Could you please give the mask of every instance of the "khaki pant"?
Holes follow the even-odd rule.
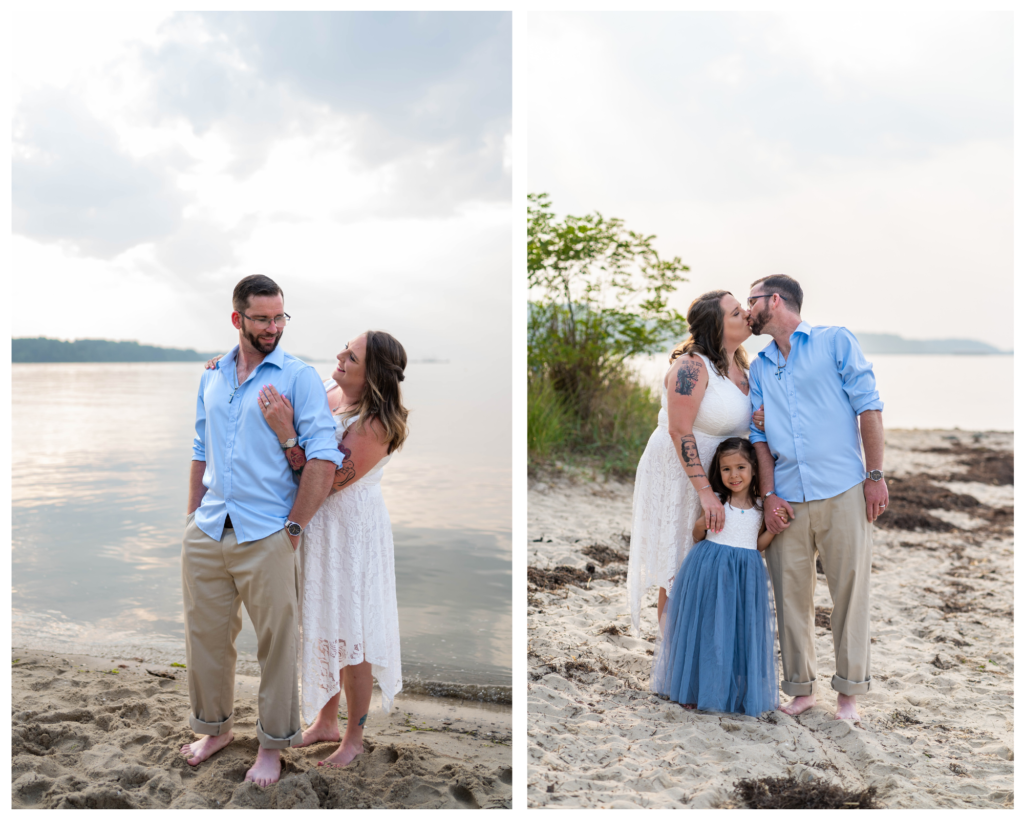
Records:
[[[831,620],[836,672],[830,683],[837,692],[849,695],[866,693],[870,687],[870,632],[869,628],[872,527],[867,518],[862,484],[858,484],[833,498],[791,504],[795,517],[788,528],[774,538],[765,555],[774,590],[783,672],[782,690],[791,697],[814,693],[816,680],[816,660],[814,644],[814,592],[816,583],[815,554],[819,553],[833,603]]]
[[[194,515],[189,517],[183,540],[182,571],[188,687],[191,707],[190,726],[198,734],[219,735],[229,731],[234,721],[233,706],[236,653],[235,640],[242,626],[240,605],[244,603],[256,631],[261,672],[258,702],[257,737],[262,748],[287,748],[301,741],[298,688],[298,562],[290,539],[283,529],[261,540],[239,544],[233,529],[225,529],[220,543],[212,539],[195,524]]]

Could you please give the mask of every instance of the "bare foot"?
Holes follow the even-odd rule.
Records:
[[[697,705],[693,704],[681,704],[682,707],[687,710],[695,710],[697,709]]]
[[[354,758],[363,752],[363,746],[361,742],[343,742],[339,748],[330,756],[317,764],[321,766],[342,768],[351,763]]]
[[[791,716],[799,715],[812,707],[816,704],[816,698],[814,694],[796,697],[788,703],[780,707],[779,710]]]
[[[255,763],[247,772],[245,776],[245,781],[251,781],[263,788],[278,781],[281,775],[280,749],[270,749],[260,747]]]
[[[225,734],[215,736],[207,735],[194,742],[181,747],[181,751],[189,765],[196,766],[229,744],[233,739],[233,733],[229,731]]]
[[[856,697],[839,693],[837,697],[837,710],[835,716],[835,720],[850,719],[855,722],[859,722],[860,718],[856,708]]]
[[[340,742],[340,734],[338,725],[336,720],[332,723],[328,721],[321,722],[318,718],[311,726],[302,733],[302,738],[301,742],[291,747],[305,747],[309,745],[321,742]]]

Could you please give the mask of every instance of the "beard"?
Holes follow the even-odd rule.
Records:
[[[771,321],[774,315],[766,308],[751,322],[750,328],[753,335],[761,335],[767,323]]]
[[[279,343],[283,334],[283,329],[279,329],[273,339],[261,339],[243,326],[243,332],[245,337],[256,351],[264,355],[267,355],[275,350]]]

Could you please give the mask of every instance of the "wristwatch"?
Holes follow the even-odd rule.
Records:
[[[765,499],[768,497],[776,494],[774,490],[770,490],[770,491],[764,493],[762,497]]]
[[[867,472],[867,477],[876,482],[883,478],[884,472],[876,469]]]
[[[290,438],[283,442],[284,443],[279,442],[282,449],[286,450],[291,448],[297,445],[298,438]]]
[[[300,535],[302,531],[302,527],[298,524],[289,520],[287,520],[285,524],[285,528],[289,535],[296,537]]]

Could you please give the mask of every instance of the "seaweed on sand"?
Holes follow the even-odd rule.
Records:
[[[747,779],[737,782],[734,787],[737,795],[748,808],[765,809],[865,809],[874,808],[877,791],[874,785],[862,791],[848,791],[838,786],[815,780],[802,782],[792,777],[764,777],[756,780]]]
[[[587,547],[582,550],[583,555],[593,560],[601,566],[604,567],[611,563],[628,563],[628,556],[607,546],[595,544]]]

